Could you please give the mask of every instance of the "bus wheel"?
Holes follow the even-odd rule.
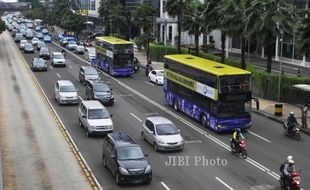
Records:
[[[203,126],[207,126],[207,119],[204,113],[201,117],[201,123]]]
[[[177,99],[174,99],[173,103],[173,107],[175,111],[179,111],[179,107]]]

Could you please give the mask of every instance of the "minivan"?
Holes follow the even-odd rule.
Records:
[[[78,112],[79,116],[78,123],[79,121],[79,126],[84,128],[86,131],[86,135],[89,137],[94,134],[104,134],[108,133],[113,132],[114,126],[113,128],[113,123],[111,119],[112,115],[110,115],[108,111],[99,101],[93,100],[84,100],[80,103]]]
[[[83,85],[85,85],[87,80],[95,80],[100,79],[99,76],[99,75],[96,69],[91,66],[81,66],[80,70],[79,71],[79,81],[83,83]]]
[[[104,139],[103,146],[102,159],[104,167],[110,170],[112,174],[115,178],[115,182],[119,185],[126,183],[144,183],[149,184],[152,180],[152,170],[146,158],[148,154],[145,154],[142,150],[139,144],[136,143],[128,134],[124,133],[109,133]]]

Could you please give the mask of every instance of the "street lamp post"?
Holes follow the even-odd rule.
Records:
[[[280,54],[280,59],[279,64],[280,62],[279,69],[279,76],[278,91],[278,95],[277,99],[278,103],[280,102],[280,98],[281,84],[282,67],[282,60],[283,44],[283,33],[281,30],[280,34],[281,32],[281,36],[280,43],[281,41]]]

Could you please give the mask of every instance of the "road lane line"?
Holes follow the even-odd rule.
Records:
[[[170,189],[165,183],[161,181],[160,183],[161,183],[163,187],[167,190],[171,190]]]
[[[221,183],[226,187],[231,190],[235,190],[227,184],[219,178],[217,177],[214,178]]]
[[[132,88],[115,78],[111,76],[104,72],[102,72],[102,74],[118,83],[121,86],[128,90],[134,94],[138,95],[141,98],[167,113],[190,127],[197,132],[203,135],[220,146],[229,151],[231,151],[230,146],[226,144],[210,134],[188,121],[182,117],[176,114],[167,108],[161,105],[153,100],[149,98]],[[269,175],[278,180],[279,179],[279,175],[273,175],[276,173],[268,169],[266,170],[260,167],[257,162],[251,162],[251,161],[255,161],[251,159],[252,160],[250,161],[246,161],[261,170],[265,172]],[[73,54],[71,55],[75,56],[78,59],[85,63],[90,65],[90,63]],[[249,156],[246,160],[250,159]],[[57,43],[56,45],[60,47]],[[97,67],[96,69],[100,71]]]
[[[184,141],[185,144],[189,144],[202,143],[202,141],[200,140],[188,140]]]
[[[72,70],[72,66],[68,64],[69,68],[71,68]]]
[[[145,81],[146,83],[152,86],[156,86],[154,84],[148,81]]]
[[[51,69],[53,69],[53,67],[51,66],[48,67]]]
[[[134,114],[132,113],[130,113],[131,115],[141,122],[142,122],[142,120]]]
[[[56,75],[60,78],[62,78],[60,77],[62,76],[57,73]]]
[[[271,143],[273,142],[255,133],[250,131],[251,130],[248,130],[246,131],[253,135],[269,143]]]
[[[124,97],[131,97],[133,95],[131,94],[122,94],[117,96]]]

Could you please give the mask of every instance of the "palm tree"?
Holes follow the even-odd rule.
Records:
[[[307,17],[304,17],[299,20],[297,27],[297,46],[300,51],[306,56],[310,56],[310,20],[309,15],[310,17],[310,12],[308,9],[307,13],[306,11]]]
[[[181,21],[183,17],[187,2],[192,1],[190,0],[167,0],[166,5],[166,10],[171,17],[175,17],[177,18],[178,36],[178,44],[177,49],[178,47],[178,53],[181,53]]]
[[[289,4],[282,0],[254,0],[245,12],[245,31],[248,31],[250,35],[255,35],[258,37],[258,41],[260,41],[265,48],[267,56],[267,72],[270,73],[272,65],[272,58],[274,47],[276,41],[276,37],[285,34],[291,34],[293,29],[293,24],[296,19],[296,15],[292,5]]]
[[[223,64],[225,57],[225,51],[226,31],[226,27],[221,21],[223,16],[222,15],[219,10],[222,4],[222,1],[220,0],[209,0],[205,1],[205,10],[203,14],[205,18],[204,23],[205,29],[206,27],[207,32],[211,32],[213,30],[217,29],[221,30],[221,61]]]
[[[222,0],[217,9],[218,10],[220,15],[221,15],[220,20],[221,24],[226,28],[226,32],[229,36],[236,37],[240,37],[241,39],[241,68],[244,69],[246,68],[245,59],[245,36],[246,32],[244,29],[245,18],[244,13],[247,7],[249,7],[249,0]]]
[[[188,31],[189,34],[195,36],[195,48],[196,54],[198,57],[199,53],[199,37],[202,33],[206,31],[206,29],[204,26],[204,17],[203,13],[205,9],[205,4],[204,4],[197,0],[195,0],[190,3],[189,4],[184,14],[183,23],[182,22],[184,30]]]

